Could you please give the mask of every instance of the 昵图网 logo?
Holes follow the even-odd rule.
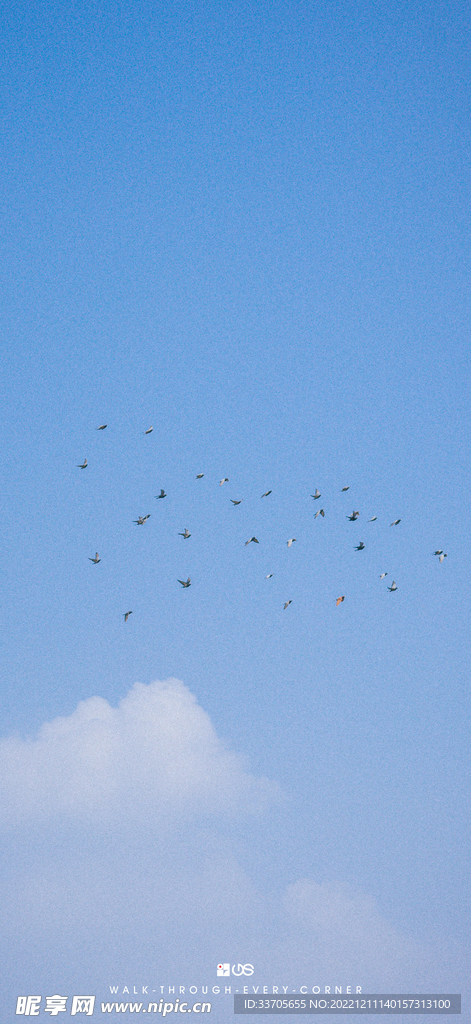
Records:
[[[244,976],[251,976],[254,972],[254,967],[250,964],[243,964],[239,963],[232,965],[232,974],[237,977]],[[224,977],[229,977],[231,974],[231,965],[228,963],[219,963],[217,966],[217,976]]]

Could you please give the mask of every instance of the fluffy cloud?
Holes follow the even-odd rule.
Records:
[[[43,725],[35,739],[8,738],[0,742],[0,771],[1,775],[0,808],[7,822],[17,822],[27,818],[39,819],[60,814],[73,817],[89,816],[115,820],[116,815],[146,811],[147,815],[180,813],[215,814],[258,810],[276,794],[276,785],[247,773],[240,757],[226,749],[216,734],[209,718],[188,689],[177,679],[146,685],[136,683],[115,709],[98,695],[83,701],[70,716],[58,718]]]

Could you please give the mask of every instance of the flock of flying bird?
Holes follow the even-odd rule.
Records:
[[[133,521],[136,525],[143,526],[152,515],[149,513]],[[441,549],[437,549],[433,554],[439,558],[441,564],[448,555]],[[354,510],[351,514],[345,517],[352,522],[357,520],[360,514],[359,510]],[[191,578],[189,577],[185,580],[177,580],[184,589],[189,588],[191,584]],[[186,526],[184,531],[177,534],[186,540],[190,538],[191,534]],[[155,498],[161,500],[168,496],[163,487]],[[320,516],[325,517],[325,508],[320,508],[314,515],[315,520]],[[94,558],[88,557],[93,564],[98,564],[101,560],[97,551]],[[88,468],[88,462],[86,457],[82,463],[76,466],[82,470]],[[316,501],[321,498],[321,492],[316,488],[315,493],[310,496]],[[251,543],[259,543],[257,537],[252,536],[245,543],[245,547]],[[387,586],[390,592],[395,592],[398,588],[396,583],[393,579],[391,586]],[[361,541],[353,550],[360,551],[365,549],[365,542]],[[336,598],[336,607],[345,601],[345,594]],[[398,518],[389,523],[391,527],[399,525],[402,519]],[[233,506],[241,505],[243,499],[231,499]],[[297,538],[293,537],[287,540],[287,547],[290,548]],[[130,610],[124,613],[124,620],[126,623],[133,611]],[[261,498],[265,498],[272,494],[271,489],[262,493]],[[226,476],[219,482],[221,487],[230,480]],[[101,424],[96,430],[102,431],[106,429],[107,424]],[[152,426],[143,432],[147,436],[153,432]],[[200,480],[204,477],[204,473],[197,473],[195,479]],[[383,571],[379,577],[382,581],[389,574]],[[284,604],[285,611],[293,600],[287,600]],[[349,491],[349,486],[341,487],[341,493]],[[373,515],[367,522],[375,522],[378,517]],[[269,579],[273,577],[274,573],[268,573],[264,579]]]

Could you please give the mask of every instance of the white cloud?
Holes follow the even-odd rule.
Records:
[[[147,816],[178,813],[219,814],[223,812],[257,810],[277,793],[277,787],[267,780],[250,775],[245,769],[241,758],[224,747],[207,715],[187,688],[177,679],[145,685],[136,683],[115,709],[98,695],[81,702],[70,716],[57,718],[41,727],[36,738],[26,740],[16,736],[0,741],[0,807],[7,822],[62,814],[113,819],[118,815],[145,811]]]

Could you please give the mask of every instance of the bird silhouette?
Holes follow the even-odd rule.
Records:
[[[182,587],[186,588],[190,586],[191,585],[191,581],[189,576],[186,581],[178,580],[178,582],[180,582],[182,586]]]
[[[336,601],[336,606],[337,606],[345,600],[345,594],[344,596],[338,597]]]
[[[292,538],[287,541],[287,545],[289,548],[292,544],[292,543],[296,541],[296,538]]]
[[[359,516],[359,511],[353,511],[352,514],[346,517],[347,518],[351,521],[355,521]]]
[[[391,587],[388,587],[388,590],[392,592],[392,591],[396,591],[398,589],[396,584],[393,580]]]
[[[263,493],[261,497],[269,496],[272,492],[272,490],[268,490],[268,491]]]
[[[200,479],[204,477],[204,473],[200,473],[196,475],[196,479]]]
[[[266,574],[265,579],[267,579],[272,578],[274,574],[275,573],[271,573],[267,575]]]
[[[439,561],[440,563],[443,562],[444,558],[447,557],[447,554],[443,552],[442,552],[439,557]]]
[[[290,600],[286,602],[284,604],[284,611],[292,602],[292,600]]]
[[[314,518],[316,518],[320,515],[322,515],[322,517],[325,517],[325,513],[324,509],[320,509],[315,513]]]
[[[220,480],[220,486],[222,486],[225,482],[229,482],[229,478],[224,478]]]
[[[166,491],[165,493],[164,489],[161,489],[160,494],[154,497],[158,498],[156,499],[161,499],[167,496]]]
[[[361,543],[356,547],[355,546],[355,550],[359,551],[364,549],[365,548],[365,544],[363,542],[359,542]]]
[[[129,617],[132,613],[132,611],[126,611],[128,612],[124,613],[124,620],[126,623]]]
[[[380,576],[380,580],[384,579],[388,574],[387,572],[383,572]]]
[[[152,430],[154,429],[153,426],[151,426],[143,433],[146,435],[147,435],[154,431]]]
[[[96,428],[98,430],[104,430],[107,426],[107,424],[103,424]]]
[[[188,539],[191,535],[186,527],[185,529],[186,530],[182,533],[177,534],[181,536],[185,539]]]
[[[345,492],[348,491],[349,487],[350,486],[346,486],[341,489],[341,492]]]
[[[246,546],[252,542],[259,543],[258,539],[254,536],[245,542],[245,546]]]
[[[401,519],[395,519],[390,525],[390,526],[397,525],[401,522]]]
[[[238,500],[230,499],[233,505],[239,505],[242,501],[243,499]]]
[[[144,516],[139,516],[138,520],[132,521],[138,525],[142,525],[147,521],[151,514],[148,514]]]
[[[102,560],[99,557],[98,552],[96,552],[95,557],[96,558],[90,558],[89,556],[89,560],[96,564]]]
[[[87,467],[88,465],[87,459],[85,458],[83,463],[77,465],[77,468],[81,468],[83,469]]]
[[[316,487],[316,493],[310,496],[315,500],[319,499],[321,497],[321,493]]]

